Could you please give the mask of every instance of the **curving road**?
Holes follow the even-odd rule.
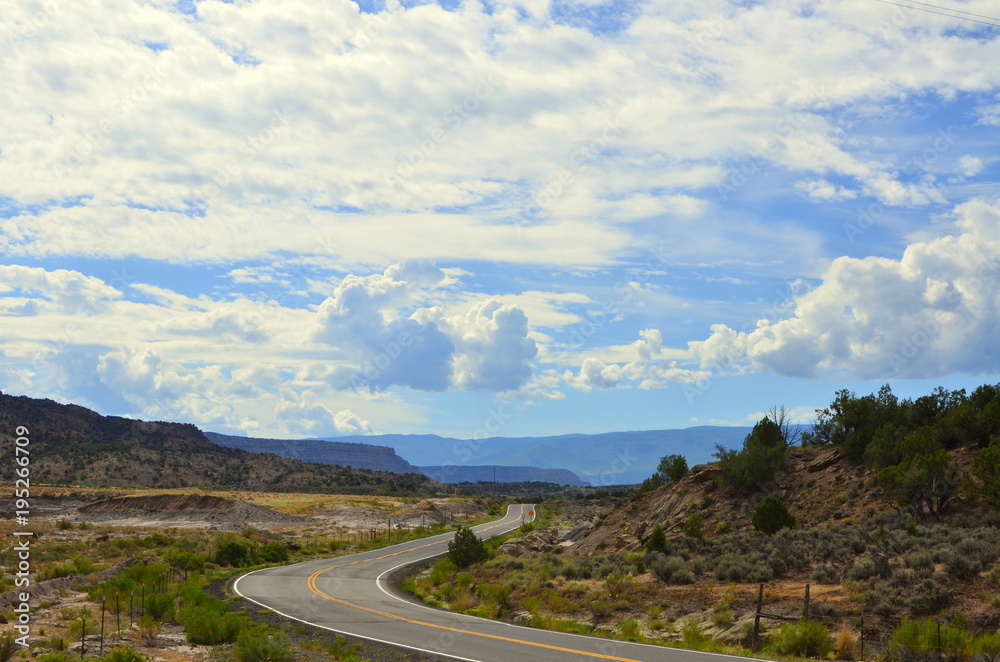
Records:
[[[446,553],[454,532],[358,554],[254,571],[237,579],[232,589],[247,599],[291,619],[343,634],[413,650],[471,662],[580,662],[584,660],[615,660],[623,662],[705,662],[706,656],[723,658],[730,661],[739,658],[539,630],[435,609],[402,596],[389,585],[387,578],[400,568]],[[510,506],[504,519],[473,528],[481,538],[509,532],[528,520],[532,507],[526,504]]]

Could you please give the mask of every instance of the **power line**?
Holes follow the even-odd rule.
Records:
[[[922,5],[942,9],[953,12],[965,14],[1000,22],[1000,18],[978,14],[961,10],[953,9],[919,1],[917,0],[907,0],[912,4]]]
[[[986,16],[983,18],[988,18],[995,22],[990,22],[953,14],[925,9],[907,4],[892,2],[889,0],[876,0],[877,2],[936,14],[956,19],[974,22],[1000,28],[1000,19]],[[917,3],[950,11],[958,12],[961,10],[953,10],[935,5],[930,5],[926,3]],[[982,16],[977,14],[973,14],[969,12],[960,12],[974,16]],[[909,1],[914,2],[914,0]]]

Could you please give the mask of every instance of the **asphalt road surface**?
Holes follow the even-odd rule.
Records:
[[[418,651],[471,662],[572,662],[607,660],[626,662],[706,662],[710,656],[733,662],[739,658],[534,629],[431,608],[402,595],[389,584],[387,578],[400,568],[447,552],[447,543],[454,537],[451,533],[353,555],[255,571],[241,577],[233,584],[235,592],[256,603],[291,619],[335,632]],[[504,519],[475,527],[474,531],[482,538],[509,532],[532,518],[533,508],[527,504],[510,506]]]

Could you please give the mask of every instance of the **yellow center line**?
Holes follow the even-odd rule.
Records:
[[[359,560],[349,563],[332,566],[313,573],[307,580],[307,584],[311,592],[321,597],[345,606],[397,620],[417,625],[485,638],[575,654],[579,654],[594,658],[613,660],[620,662],[641,662],[631,658],[627,658],[563,647],[485,633],[476,632],[459,628],[431,623],[413,619],[349,602],[330,595],[319,589],[316,583],[318,577],[331,570],[359,563]],[[380,557],[380,559],[438,544],[448,541],[444,540],[423,545]],[[482,531],[487,531],[503,525],[499,523]],[[524,507],[522,504],[521,511],[523,516]]]

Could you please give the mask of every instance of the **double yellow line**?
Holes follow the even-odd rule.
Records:
[[[307,580],[307,584],[311,592],[323,598],[345,606],[392,619],[421,626],[484,638],[526,645],[538,648],[583,655],[592,658],[611,660],[622,662],[642,662],[633,659],[534,642],[503,636],[477,632],[449,626],[441,625],[413,619],[349,602],[323,592],[317,585],[317,579],[323,574],[332,570],[368,561],[379,560],[444,543],[448,540],[441,540],[414,547],[378,557],[331,566],[313,573]],[[487,531],[503,526],[502,522],[480,531]],[[521,508],[522,518],[524,513],[524,504]]]

